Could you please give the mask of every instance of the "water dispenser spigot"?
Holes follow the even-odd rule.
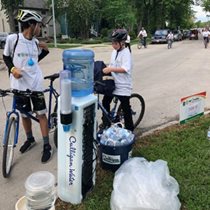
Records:
[[[64,132],[68,132],[70,129],[72,122],[72,111],[71,94],[71,72],[67,70],[64,70],[60,72],[60,98],[61,104],[60,113],[61,123],[63,126],[63,128]]]

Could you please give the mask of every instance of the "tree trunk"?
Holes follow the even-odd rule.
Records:
[[[9,11],[8,14],[8,19],[10,20],[8,20],[10,27],[10,31],[12,32],[16,32],[15,26],[15,22],[14,15],[12,11]]]

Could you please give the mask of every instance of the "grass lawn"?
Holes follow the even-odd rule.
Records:
[[[180,189],[179,198],[182,205],[182,210],[210,210],[210,142],[207,138],[207,130],[210,124],[210,115],[206,115],[198,119],[196,119],[184,125],[178,125],[159,131],[157,131],[150,135],[145,137],[138,138],[133,149],[133,156],[140,156],[145,158],[150,161],[154,161],[160,159],[167,161],[171,176],[172,176],[178,181]],[[110,200],[114,175],[112,172],[103,170],[98,166],[96,178],[96,184],[92,192],[88,193],[81,205],[73,205],[65,203],[58,199],[56,203],[56,210],[110,210]]]
[[[57,48],[65,49],[74,48],[82,46],[81,44],[57,44]],[[54,43],[49,43],[47,44],[49,48],[54,48]]]

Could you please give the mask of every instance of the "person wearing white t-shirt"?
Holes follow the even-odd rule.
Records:
[[[125,41],[127,38],[127,31],[123,29],[116,29],[112,34],[112,46],[114,49],[112,52],[109,66],[103,69],[103,73],[107,74],[111,73],[114,78],[115,84],[115,90],[113,91],[113,95],[111,96],[104,95],[104,97],[102,101],[102,103],[105,109],[109,112],[110,112],[110,104],[114,96],[115,96],[120,100],[122,107],[124,115],[125,123],[125,128],[129,130],[133,131],[134,127],[133,123],[131,110],[130,103],[130,98],[132,90],[132,61],[131,54],[128,48],[125,48]],[[104,124],[105,119],[105,118],[106,117],[102,118]]]
[[[146,42],[147,38],[147,33],[145,29],[144,28],[143,26],[139,33],[137,37],[141,39],[143,39],[143,44],[145,49],[147,46],[147,40]]]
[[[208,29],[206,27],[203,32],[202,30],[203,41],[204,39],[204,43],[205,45],[205,40],[207,44],[205,46],[206,49],[207,47],[208,42],[209,44],[209,39],[210,33]]]
[[[131,53],[130,39],[130,35],[128,33],[127,38],[125,42],[125,47],[129,47],[128,48]]]
[[[49,53],[47,46],[44,42],[40,42],[34,37],[39,35],[41,30],[42,22],[42,18],[39,14],[34,11],[28,10],[19,10],[18,14],[17,19],[21,24],[22,29],[23,29],[22,33],[12,34],[7,37],[6,43],[3,55],[3,59],[9,70],[11,88],[14,89],[25,91],[29,89],[32,91],[41,91],[40,93],[36,93],[35,97],[22,97],[15,96],[17,106],[24,107],[25,111],[32,112],[31,103],[33,104],[33,110],[37,115],[39,121],[44,144],[43,149],[41,160],[42,163],[46,163],[51,157],[52,153],[52,149],[49,143],[49,135],[48,124],[46,114],[47,111],[44,96],[42,82],[43,84],[43,77],[41,69],[38,62],[43,58]],[[24,153],[30,149],[35,143],[35,141],[32,130],[32,122],[30,118],[21,113],[22,121],[23,125],[27,138],[27,139],[21,147],[19,152]]]
[[[172,44],[174,39],[174,35],[173,35],[172,31],[170,31],[167,36],[168,48],[168,49],[172,48]]]

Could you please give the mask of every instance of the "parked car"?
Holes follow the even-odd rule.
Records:
[[[190,38],[190,30],[183,30],[183,39],[187,39]]]
[[[183,37],[183,35],[181,31],[179,30],[174,30],[173,33],[174,37],[174,41],[182,41]]]
[[[195,39],[193,40],[198,40],[198,29],[191,29],[190,31],[190,35],[189,39],[191,40]]]
[[[8,33],[4,32],[0,32],[0,48],[2,48],[3,49],[5,45],[7,36],[8,36]]]
[[[155,43],[167,43],[167,36],[169,32],[169,30],[167,29],[158,29],[158,31],[157,29],[152,37],[152,38],[151,42],[154,44]]]

